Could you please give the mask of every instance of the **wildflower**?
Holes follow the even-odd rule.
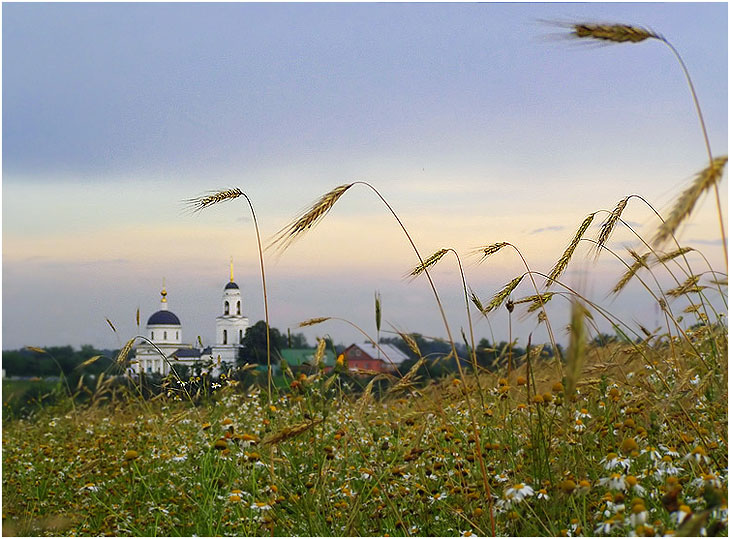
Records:
[[[266,502],[255,502],[249,507],[252,509],[262,511],[267,511],[271,509],[271,506]]]
[[[637,479],[634,475],[625,476],[625,480],[627,487],[631,489],[635,494],[640,495],[644,495],[646,489],[639,484]]]
[[[527,383],[527,379],[522,376],[518,376],[516,382],[518,386],[526,385]]]
[[[633,452],[638,450],[638,445],[633,438],[625,438],[622,442],[620,448],[623,453],[628,455]]]
[[[534,395],[532,401],[535,404],[542,404],[545,402],[543,396],[538,394],[539,395]]]
[[[703,473],[701,476],[693,480],[693,484],[698,487],[707,486],[711,486],[717,488],[721,488],[721,483],[717,477],[717,476],[711,473]]]
[[[679,510],[672,514],[672,518],[677,524],[677,526],[681,525],[692,513],[692,511],[690,507],[686,505],[680,505]]]
[[[129,462],[134,460],[138,458],[138,452],[134,450],[129,450],[125,452],[124,457],[123,457],[125,461]]]
[[[559,488],[564,492],[567,494],[571,494],[576,488],[576,484],[573,480],[569,479],[566,479],[559,484]]]
[[[555,393],[560,393],[564,391],[564,387],[562,383],[558,381],[552,387],[552,392]]]
[[[433,495],[428,498],[431,503],[433,503],[440,500],[446,499],[448,496],[446,492],[441,492]]]
[[[589,413],[587,409],[583,408],[575,412],[575,419],[584,419],[593,417],[589,414]]]
[[[497,482],[502,483],[506,482],[510,479],[509,478],[505,473],[498,473],[500,474],[496,474],[494,477]]]
[[[615,490],[619,490],[623,491],[626,487],[625,479],[623,475],[618,473],[613,473],[608,477],[599,479],[598,481],[599,485],[606,486],[610,489]]]
[[[526,498],[534,495],[534,490],[528,485],[522,483],[518,483],[510,487],[505,490],[505,498],[511,501],[520,502]]]
[[[86,483],[80,490],[79,488],[79,492],[89,491],[91,492],[95,492],[99,491],[99,487],[97,486],[93,483]]]
[[[631,464],[631,460],[627,458],[621,457],[613,452],[606,455],[599,463],[604,465],[604,469],[609,470],[622,469],[627,472]]]
[[[185,461],[187,459],[187,455],[185,454],[178,454],[180,455],[173,456],[171,459],[172,461],[177,462]]]
[[[631,513],[629,517],[631,524],[636,527],[636,526],[645,524],[648,518],[648,513],[644,504],[643,500],[636,499],[632,505]]]
[[[698,463],[709,462],[709,458],[704,448],[700,446],[696,446],[690,453],[685,456],[685,460],[694,460]]]
[[[591,482],[585,479],[581,479],[583,480],[580,480],[576,489],[576,493],[579,494],[585,494],[589,492],[591,488]]]
[[[616,525],[615,518],[611,517],[597,526],[595,530],[596,535],[600,534],[603,535],[610,535],[612,528]]]
[[[577,432],[582,432],[586,427],[581,419],[576,419],[575,421],[574,430]]]
[[[546,489],[542,488],[544,489],[539,489],[537,492],[537,499],[546,500],[550,499]]]
[[[460,536],[465,537],[469,537],[473,536],[473,532],[469,530],[463,530],[465,531],[460,531]]]
[[[226,440],[221,438],[221,439],[216,440],[214,444],[213,443],[213,448],[221,451],[227,449],[227,444]]]

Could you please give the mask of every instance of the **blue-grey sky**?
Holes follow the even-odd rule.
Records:
[[[263,317],[253,228],[245,205],[233,202],[190,217],[179,201],[212,189],[239,186],[252,198],[266,240],[316,198],[339,183],[363,179],[377,187],[400,214],[425,255],[443,247],[456,247],[465,258],[468,278],[477,293],[485,299],[522,270],[517,256],[503,252],[482,266],[466,255],[472,248],[502,240],[517,244],[533,267],[547,272],[588,212],[613,207],[622,196],[638,192],[663,211],[707,161],[702,138],[683,74],[668,48],[657,40],[625,45],[584,44],[564,37],[567,29],[540,21],[622,22],[649,27],[670,39],[688,64],[704,111],[714,154],[727,153],[728,115],[727,3],[457,4],[92,4],[7,3],[2,5],[3,145],[3,348],[59,344],[114,346],[135,333],[134,312],[139,306],[144,319],[157,309],[162,278],[167,278],[170,307],[182,318],[184,340],[211,339],[231,255],[252,322]],[[381,290],[385,319],[406,330],[445,335],[425,282],[405,282],[401,276],[418,261],[376,197],[359,187],[345,195],[320,227],[280,256],[267,258],[272,325],[284,329],[312,316],[342,316],[373,330],[373,292]],[[713,199],[706,199],[680,237],[703,251],[718,269],[724,270]],[[622,271],[619,261],[603,258],[593,266],[577,258],[572,280],[600,298]],[[454,263],[445,261],[435,272],[454,329],[466,324]],[[615,311],[652,326],[655,316],[649,296],[632,290],[622,298],[601,301]],[[650,212],[633,201],[626,215],[648,237],[656,224]],[[308,330],[309,337],[327,332],[345,344],[357,337],[348,327],[334,324]],[[497,337],[507,337],[502,312],[491,319]],[[620,254],[632,238],[619,230],[613,245]],[[477,325],[477,336],[490,336],[484,321]],[[526,334],[535,327],[530,320],[517,327]],[[120,335],[110,332],[104,317],[114,321]],[[517,295],[532,293],[526,283]],[[564,313],[556,307],[556,326]]]

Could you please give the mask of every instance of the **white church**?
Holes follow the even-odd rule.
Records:
[[[224,287],[222,299],[222,314],[216,318],[216,339],[214,345],[200,349],[190,344],[184,344],[182,340],[182,327],[180,319],[168,308],[167,293],[164,283],[161,293],[160,309],[149,317],[146,327],[146,335],[151,343],[143,341],[135,347],[135,373],[157,373],[164,376],[170,373],[171,367],[178,365],[185,365],[191,367],[196,364],[212,362],[211,374],[216,375],[223,371],[226,365],[232,366],[236,363],[245,332],[249,324],[248,318],[243,315],[241,292],[233,277],[233,264],[231,260],[230,280]]]

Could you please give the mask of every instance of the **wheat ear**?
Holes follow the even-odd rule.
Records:
[[[448,249],[440,249],[430,256],[423,261],[423,263],[418,265],[411,270],[407,275],[407,277],[416,277],[422,273],[427,269],[433,266],[440,261],[443,257],[448,251]]]
[[[639,255],[633,250],[629,249],[629,252],[634,259],[634,263],[630,266],[617,283],[612,290],[612,294],[618,294],[642,267],[647,267],[646,263],[650,253],[646,253],[643,255]]]
[[[549,274],[548,279],[547,287],[551,286],[554,281],[558,279],[565,269],[573,255],[575,250],[584,234],[591,224],[595,216],[595,212],[587,216],[582,223],[568,246]]]
[[[572,24],[572,36],[579,38],[595,39],[617,43],[627,43],[625,42],[637,43],[651,38],[658,39],[662,39],[661,36],[645,28],[624,24],[607,24],[585,23]]]
[[[279,249],[284,250],[304,232],[314,227],[332,208],[337,201],[354,183],[339,185],[321,197],[295,221],[281,230],[279,232],[270,243],[269,248],[276,246]]]
[[[712,164],[700,172],[689,187],[683,191],[676,201],[669,215],[659,228],[653,241],[654,244],[660,245],[672,236],[683,221],[689,216],[698,200],[703,193],[717,184],[721,180],[728,158],[726,155],[713,160]]]
[[[494,295],[492,299],[483,312],[490,312],[495,309],[502,305],[502,304],[514,290],[519,284],[526,274],[524,274],[515,278],[511,281],[502,289]]]
[[[598,258],[601,250],[608,240],[615,226],[618,222],[622,213],[626,207],[629,199],[628,196],[619,201],[614,209],[602,224],[600,232],[597,239],[596,252],[596,258]]]
[[[238,188],[215,191],[211,191],[203,195],[186,200],[184,203],[192,213],[198,212],[213,205],[240,197],[244,193]]]

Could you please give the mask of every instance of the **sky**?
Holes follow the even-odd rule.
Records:
[[[664,213],[708,159],[685,77],[670,50],[658,40],[610,46],[568,39],[564,22],[621,22],[650,28],[671,40],[689,68],[704,114],[714,155],[728,153],[728,8],[726,3],[548,3],[348,4],[4,3],[2,13],[2,348],[86,344],[113,349],[140,332],[134,318],[138,307],[144,322],[158,307],[164,277],[170,309],[182,319],[183,342],[212,342],[231,256],[251,324],[264,316],[255,231],[248,206],[240,198],[191,215],[183,201],[210,191],[239,186],[252,200],[265,244],[315,200],[338,184],[361,180],[371,183],[397,212],[424,257],[443,247],[460,253],[469,286],[484,302],[525,268],[515,250],[505,249],[481,264],[473,249],[503,240],[516,245],[534,270],[548,273],[588,212],[612,209],[620,198],[636,192]],[[323,315],[346,319],[374,336],[374,293],[382,295],[383,331],[398,329],[441,338],[447,334],[426,280],[403,278],[419,261],[393,217],[372,190],[357,185],[344,195],[322,222],[284,252],[266,251],[265,259],[271,326],[349,345],[364,338],[348,324],[337,320],[300,331],[298,322]],[[593,262],[587,242],[579,247],[564,279],[630,324],[657,328],[661,320],[649,293],[634,284],[615,299],[606,295],[626,267],[608,252]],[[678,235],[683,242],[700,250],[716,270],[725,271],[714,198],[706,197]],[[458,264],[449,256],[432,271],[453,333],[468,328]],[[508,340],[508,313],[502,308],[487,320],[473,312],[476,338]],[[651,210],[634,199],[623,216],[643,237],[650,238],[658,224]],[[514,312],[512,337],[546,341],[545,329]],[[616,231],[609,246],[622,258],[639,243],[625,227]],[[549,307],[559,340],[568,317],[565,297]],[[535,293],[526,278],[513,298]],[[605,214],[599,213],[587,236],[595,237]],[[727,178],[721,184],[723,211],[727,217]],[[689,261],[699,267],[703,260],[694,253]]]

